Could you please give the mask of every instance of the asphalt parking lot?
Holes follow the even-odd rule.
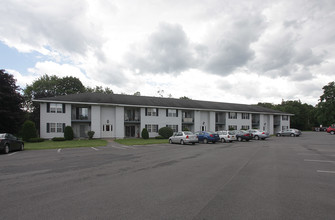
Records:
[[[185,145],[180,145],[124,146],[112,143],[105,147],[15,152],[7,155],[0,155],[0,219],[314,219],[335,219],[335,135],[313,132],[306,132],[300,137],[272,137],[264,141]]]

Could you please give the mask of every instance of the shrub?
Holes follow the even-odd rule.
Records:
[[[71,126],[66,126],[64,132],[64,136],[65,140],[73,140],[74,136],[73,130]]]
[[[143,128],[141,135],[143,139],[149,139],[149,134],[147,129],[145,128]]]
[[[159,132],[159,136],[160,135],[166,139],[167,139],[173,135],[173,130],[169,127],[162,127],[161,129],[160,127],[158,134]]]
[[[52,141],[65,141],[66,139],[62,137],[56,137],[52,138]]]
[[[164,136],[158,135],[160,136],[156,136],[155,139],[167,139],[163,137]]]
[[[182,130],[185,131],[190,131],[188,127],[186,127]]]
[[[43,142],[45,140],[42,138],[31,138],[27,141],[33,143],[39,142]]]
[[[88,131],[87,134],[90,140],[94,138],[93,137],[95,133],[94,131]]]
[[[26,121],[25,121],[22,127],[21,134],[22,132],[22,137],[23,141],[27,141],[32,138],[36,138],[37,136],[37,132],[34,122],[33,122],[29,120],[28,120]]]

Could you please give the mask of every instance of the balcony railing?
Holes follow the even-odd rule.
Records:
[[[194,121],[194,119],[192,118],[183,118],[182,121],[184,123],[193,123]]]

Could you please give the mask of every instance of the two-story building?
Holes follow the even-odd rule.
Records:
[[[71,126],[76,137],[87,137],[87,132],[91,130],[95,132],[94,138],[115,138],[140,137],[143,128],[147,128],[150,137],[158,136],[158,130],[162,127],[170,127],[175,131],[179,131],[187,129],[194,132],[207,130],[211,131],[235,129],[258,129],[270,132],[271,135],[280,130],[285,129],[290,127],[290,118],[291,114],[255,105],[250,105],[216,102],[193,100],[139,96],[112,94],[90,93],[82,93],[62,96],[38,99],[33,101],[40,103],[40,137],[44,138],[63,137],[63,133],[65,126]]]

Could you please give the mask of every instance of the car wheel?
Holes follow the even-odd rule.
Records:
[[[240,142],[243,140],[241,139],[243,138],[239,137],[236,139]]]
[[[250,139],[246,139],[247,142],[251,140]]]
[[[294,137],[295,135],[293,133],[289,136]]]
[[[20,149],[20,151],[23,151],[24,149],[24,144],[22,142]]]
[[[172,140],[170,139],[169,138],[169,143],[172,144]]]
[[[278,134],[275,135],[278,137],[280,137],[282,135],[278,133]]]
[[[182,145],[184,145],[185,144],[183,140],[181,140],[180,143]]]
[[[254,138],[256,139],[254,140],[259,140],[259,136],[256,135]]]
[[[204,144],[207,144],[208,142],[207,138],[206,140],[205,138],[203,141]]]
[[[226,142],[226,141],[223,137],[221,140],[222,143]]]
[[[10,152],[10,148],[9,144],[6,144],[4,149],[4,153],[7,154]]]
[[[335,134],[335,132],[333,131],[331,131],[330,134],[333,135]]]
[[[260,139],[265,140],[267,138],[262,138]]]

